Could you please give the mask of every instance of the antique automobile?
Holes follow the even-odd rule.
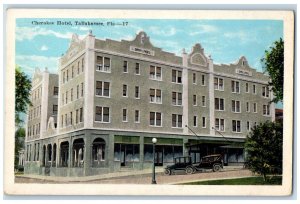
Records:
[[[178,157],[174,159],[174,164],[172,165],[167,166],[163,172],[167,175],[172,175],[176,171],[180,170],[184,170],[186,174],[192,174],[196,172],[197,171],[202,171],[205,169],[211,169],[215,172],[220,171],[223,167],[223,160],[222,155],[218,154],[214,154],[216,155],[210,155],[202,157],[200,163],[192,163],[191,157],[190,156],[184,157]]]

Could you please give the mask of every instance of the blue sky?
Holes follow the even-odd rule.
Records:
[[[246,56],[250,65],[261,72],[261,66],[260,59],[264,56],[264,51],[270,47],[274,41],[283,36],[283,22],[278,20],[191,20],[166,19],[162,20],[152,19],[53,19],[26,19],[17,19],[16,26],[16,62],[27,74],[31,76],[36,66],[42,69],[47,67],[51,73],[56,73],[59,56],[67,50],[72,33],[77,33],[81,39],[87,34],[90,29],[97,38],[103,39],[108,38],[116,40],[132,40],[139,31],[144,30],[148,35],[153,45],[161,48],[166,51],[173,52],[179,55],[184,47],[189,52],[195,43],[200,43],[204,49],[205,53],[211,55],[215,63],[230,63],[234,62],[241,56]],[[80,20],[103,22],[105,26],[89,26],[75,25],[75,21],[82,21]],[[53,25],[33,25],[31,21],[50,21],[56,23]],[[128,26],[107,26],[106,22],[114,22],[119,23],[124,22],[128,22]],[[57,20],[64,21],[71,21],[72,25],[56,25]]]

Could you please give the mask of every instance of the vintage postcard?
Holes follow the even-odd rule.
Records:
[[[51,10],[9,9],[7,13],[6,32],[6,50],[5,105],[5,193],[16,195],[210,195],[235,195],[278,196],[290,195],[292,191],[293,123],[294,17],[293,11],[215,11],[193,10]]]

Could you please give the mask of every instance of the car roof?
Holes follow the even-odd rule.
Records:
[[[222,155],[220,154],[214,154],[212,155],[208,155],[201,158],[213,157],[220,156]]]

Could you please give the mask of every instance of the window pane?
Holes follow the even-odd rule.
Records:
[[[219,98],[215,98],[215,110],[219,110]]]
[[[150,125],[154,125],[155,112],[154,114],[154,112],[150,112]]]
[[[176,127],[176,115],[174,114],[172,114],[172,127]]]
[[[103,122],[109,122],[109,107],[103,107]]]
[[[95,120],[98,121],[102,121],[102,107],[100,107],[96,106],[96,113]]]
[[[224,110],[224,99],[220,99],[220,110]]]
[[[182,105],[182,93],[178,93],[178,105]]]
[[[236,111],[235,108],[235,102],[236,101],[232,100],[232,111],[235,112]]]
[[[101,56],[97,56],[97,64],[101,64],[102,66],[103,61],[103,57]]]
[[[155,76],[155,67],[151,65],[150,68],[150,78],[154,78]]]
[[[123,85],[123,96],[127,96],[127,85]]]
[[[178,127],[182,127],[182,115],[178,115]]]
[[[222,90],[224,89],[223,84],[223,79],[220,78],[219,81],[219,89]]]
[[[172,104],[175,105],[176,105],[176,92],[172,92]]]
[[[161,113],[156,113],[156,124],[157,126],[161,126]]]
[[[104,96],[109,96],[109,84],[111,83],[107,82],[104,82]]]
[[[176,82],[176,70],[172,70],[172,82]]]
[[[157,67],[156,70],[156,74],[157,78],[161,78],[161,67]]]
[[[178,71],[178,83],[182,83],[182,72],[180,71]]]

